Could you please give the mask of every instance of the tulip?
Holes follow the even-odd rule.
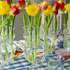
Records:
[[[65,9],[69,12],[70,12],[70,3],[69,3],[65,5]]]
[[[43,10],[43,13],[47,16],[51,14],[52,12],[52,6],[51,8],[50,4],[46,10]]]
[[[56,1],[54,1],[52,5],[52,9],[53,11],[57,11],[59,8],[59,3]]]
[[[60,0],[58,1],[60,10],[63,11],[65,10],[65,6],[64,8],[65,4],[62,0]]]
[[[6,1],[0,1],[0,15],[9,14],[10,12],[10,8]]]
[[[21,9],[23,9],[25,6],[25,0],[18,0],[18,3]]]
[[[58,10],[57,10],[53,12],[53,15],[56,15],[54,16],[58,15]]]
[[[10,4],[10,1],[12,0],[6,0],[7,4]]]
[[[27,5],[26,10],[27,14],[31,16],[36,16],[38,12],[39,9],[37,8],[36,4],[32,4],[28,6]]]
[[[42,10],[46,10],[48,7],[49,3],[44,1],[41,5]]]
[[[15,5],[18,9],[19,8],[19,4],[12,3],[11,6],[12,9]]]
[[[57,1],[54,1],[52,5],[52,10],[54,15],[57,15],[58,14],[59,4]]]
[[[48,7],[49,3],[45,1],[42,2],[44,3],[38,4],[39,10],[39,11],[44,10],[46,10]]]
[[[11,7],[10,14],[14,16],[20,13],[19,9],[15,6],[12,8]]]

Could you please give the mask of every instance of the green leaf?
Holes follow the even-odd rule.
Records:
[[[48,30],[50,26],[52,21],[53,16],[53,14],[50,18],[46,27],[46,30]]]

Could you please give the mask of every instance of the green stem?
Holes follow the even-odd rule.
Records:
[[[65,22],[66,18],[65,20],[65,12],[64,15],[64,29],[65,27],[64,32],[64,47],[67,48],[67,42],[66,44],[67,34],[66,36],[67,24]]]
[[[55,36],[56,38],[57,28],[57,18],[56,15],[54,21],[55,19]]]
[[[41,20],[42,12],[41,10],[40,15],[37,25],[38,23],[38,41],[39,43],[40,36],[40,32]]]
[[[4,58],[1,50],[0,48],[0,51],[1,55],[3,61],[4,59]]]
[[[44,43],[45,53],[45,57],[47,55],[46,48],[47,48],[46,41],[46,32],[45,30],[44,37]]]
[[[5,51],[8,58],[9,58],[9,54],[5,43],[5,27],[3,27],[2,30],[2,35],[4,46]],[[4,24],[3,18],[3,14],[2,17],[2,24]]]
[[[34,55],[32,43],[32,16],[29,16],[29,30],[30,40],[30,44],[32,56],[32,61],[34,64]]]
[[[34,29],[34,37],[35,35],[34,40],[34,46],[35,44],[34,51],[34,63],[36,59],[36,51],[37,39],[37,28],[38,30],[37,26],[36,22],[37,24],[37,16],[35,16],[35,20],[34,25],[35,26]]]
[[[45,24],[46,20],[46,16],[45,15],[44,27],[44,32],[45,30],[44,35],[44,45],[45,53],[45,57],[47,55],[46,50],[47,45],[46,44],[46,29]]]
[[[10,19],[7,19],[7,23],[6,21],[7,25],[7,38],[9,38],[9,29]]]
[[[11,56],[15,55],[14,54],[13,47],[13,33],[14,23],[14,19],[15,21],[14,16],[11,22]]]
[[[29,46],[28,42],[27,35],[27,29],[26,25],[27,27],[26,17],[24,11],[22,9],[23,19],[25,30],[25,34],[27,43]]]
[[[51,48],[48,50],[48,54],[53,48],[54,44],[56,40],[54,37],[54,40],[52,40]]]
[[[27,44],[26,49],[27,49],[28,49],[29,43],[28,44],[27,33],[27,22],[25,14],[26,13],[22,10],[23,19],[24,25],[25,30],[24,28],[25,32],[26,40]],[[28,59],[31,63],[31,57],[28,50],[27,51],[28,57]]]
[[[0,33],[2,31],[2,27],[5,27],[7,19],[11,16],[9,15],[5,20],[1,26],[0,27]],[[2,15],[2,17],[3,17],[3,16]]]

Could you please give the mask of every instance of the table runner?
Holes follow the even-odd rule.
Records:
[[[23,54],[21,54],[18,58],[14,59],[14,61],[9,63],[8,65],[4,65],[1,70],[15,70],[25,68],[29,68],[30,70],[31,66],[31,62],[30,64],[25,58]],[[47,62],[44,58],[44,60],[38,63],[37,70],[48,70],[47,63]],[[70,70],[70,59],[66,61],[65,60],[64,69],[65,70]],[[51,54],[49,54],[50,56],[48,57],[50,57],[53,58],[51,57],[57,58]],[[17,46],[19,45],[15,43]],[[16,40],[16,42],[17,42],[17,41]]]

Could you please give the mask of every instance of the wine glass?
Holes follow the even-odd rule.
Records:
[[[53,54],[55,54],[58,58],[58,60],[61,64],[61,69],[59,70],[63,70],[64,68],[64,61],[70,58],[70,51],[63,49],[58,49],[54,51]]]

